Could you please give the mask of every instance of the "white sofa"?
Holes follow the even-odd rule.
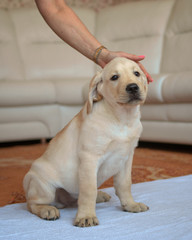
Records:
[[[54,34],[46,24],[36,8],[22,8],[9,10],[0,9],[0,132],[0,142],[51,138],[80,110],[86,98],[88,84],[96,70],[96,65],[68,46]],[[160,0],[148,1],[143,0],[119,5],[103,9],[99,12],[84,8],[80,9],[74,9],[79,16],[93,34],[108,48],[112,50],[120,50],[141,55],[146,55],[146,60],[142,62],[154,79],[154,83],[150,84],[147,102],[142,108],[142,121],[144,128],[141,140],[148,141],[187,144],[192,144],[192,28],[192,0]]]

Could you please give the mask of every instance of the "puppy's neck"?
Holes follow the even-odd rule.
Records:
[[[127,104],[121,105],[117,103],[110,103],[105,100],[103,100],[103,106],[105,109],[106,113],[110,114],[111,116],[112,117],[122,124],[129,125],[133,125],[136,120],[140,120],[140,105],[129,105]]]

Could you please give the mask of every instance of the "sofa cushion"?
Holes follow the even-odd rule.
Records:
[[[62,41],[49,27],[45,22],[40,14],[36,8],[22,8],[18,9],[10,10],[9,13],[14,23],[14,27],[13,31],[16,33],[17,41],[21,57],[25,71],[25,78],[31,80],[37,80],[41,79],[46,80],[51,78],[55,79],[67,77],[86,77],[94,75],[94,63],[93,63],[81,54]],[[95,28],[95,12],[90,9],[74,9],[87,26],[90,31],[94,34]]]
[[[4,107],[9,106],[16,106],[37,105],[50,104],[73,105],[82,105],[85,100],[83,93],[85,87],[89,82],[89,78],[81,78],[77,79],[55,80],[47,80],[41,81],[43,80],[25,81],[0,81],[0,106]]]
[[[174,144],[172,143],[181,144],[187,144],[191,145],[192,143],[191,139],[192,131],[192,125],[191,123],[181,122],[177,122],[157,121],[142,121],[143,128],[144,130],[142,134],[140,139],[141,141],[158,142],[169,143]],[[156,156],[154,156],[155,160]]]
[[[11,18],[8,11],[1,9],[0,10],[0,81],[6,79],[10,79],[19,80],[23,79],[24,75],[24,69],[22,65],[18,47],[17,45],[16,36],[14,29],[14,23]]]
[[[54,84],[50,81],[1,81],[0,84],[0,106],[4,107],[9,106],[19,106],[32,105],[51,104],[56,102],[55,89]]]
[[[161,60],[162,48],[164,37],[163,37],[171,11],[175,1],[173,0],[167,0],[165,1],[137,1],[119,5],[114,7],[107,8],[99,12],[97,19],[97,28],[96,35],[99,40],[107,47],[112,50],[119,50],[141,55],[146,55],[147,57],[144,63],[147,70],[151,73],[159,73]]]
[[[182,73],[177,73],[168,75],[162,86],[162,91],[164,102],[169,103],[192,103],[192,72],[180,72]]]
[[[1,141],[5,141],[10,140],[14,141],[15,140],[36,139],[44,137],[49,138],[54,136],[62,127],[60,115],[60,111],[58,106],[54,104],[47,105],[40,105],[36,106],[34,105],[30,106],[6,107],[0,107],[0,135]]]
[[[56,94],[56,102],[62,105],[63,104],[70,106],[71,105],[83,105],[88,95],[88,91],[84,96],[84,90],[89,83],[90,82],[90,78],[76,78],[72,79],[68,79],[64,81],[62,80],[54,81],[54,83]]]
[[[163,103],[164,101],[162,93],[162,87],[163,83],[167,76],[166,74],[155,74],[157,75],[152,75],[152,76],[154,80],[154,82],[148,85],[148,93],[146,101],[146,103]]]
[[[165,35],[163,51],[161,72],[166,72],[164,73],[171,72],[176,72],[191,71],[192,67],[191,63],[192,49],[190,46],[192,42],[192,0],[176,0],[176,2],[171,15],[167,29]]]
[[[178,122],[182,122],[191,123],[192,121],[192,104],[190,103],[175,103],[173,104],[153,104],[147,105],[147,104],[141,107],[141,113],[142,120],[147,121],[159,121]]]
[[[153,79],[154,77],[154,82],[151,84],[149,84],[149,89],[147,98],[146,103],[150,104],[165,103],[192,103],[192,72],[184,72],[180,73],[170,74],[166,74],[152,75]]]

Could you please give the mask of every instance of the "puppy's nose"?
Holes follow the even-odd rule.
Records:
[[[138,92],[139,88],[137,84],[133,83],[128,85],[127,84],[126,90],[128,93],[132,93],[133,94]]]

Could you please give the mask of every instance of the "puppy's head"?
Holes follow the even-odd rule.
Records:
[[[93,78],[91,82],[89,91],[88,110],[88,114],[92,108],[93,102],[99,101],[103,98],[111,104],[117,104],[123,106],[132,105],[132,106],[141,104],[145,101],[147,94],[148,85],[147,84],[147,78],[138,65],[138,64],[133,61],[123,58],[118,57],[114,59],[106,65],[104,69]]]

